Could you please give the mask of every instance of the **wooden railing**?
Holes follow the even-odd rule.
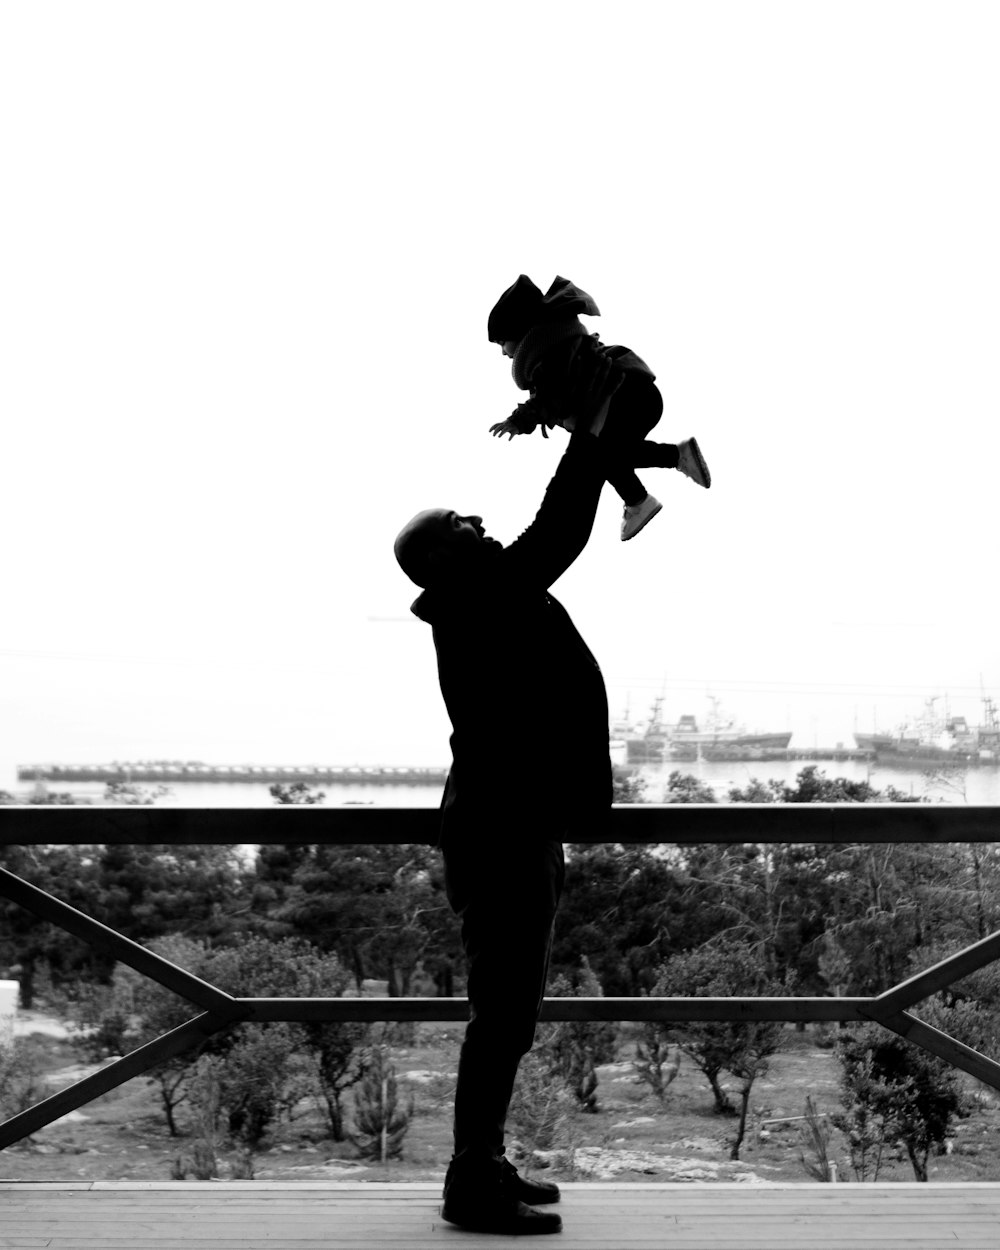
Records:
[[[0,868],[0,894],[165,986],[202,1010],[189,1021],[0,1124],[0,1150],[228,1026],[244,1021],[461,1021],[468,1018],[467,1000],[448,998],[258,998],[233,997],[7,871]],[[161,844],[434,844],[439,814],[431,808],[283,806],[256,809],[195,809],[75,806],[0,807],[0,844],[39,845]],[[1000,807],[933,804],[789,804],[643,805],[614,807],[608,829],[598,834],[573,833],[573,841],[658,844],[973,843],[1000,841]],[[875,1021],[1000,1091],[1000,1064],[914,1017],[908,1008],[1000,957],[1000,931],[883,993],[873,997],[681,998],[546,998],[542,1006],[542,1020],[682,1021]]]

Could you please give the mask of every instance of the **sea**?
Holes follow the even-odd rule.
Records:
[[[827,777],[869,782],[876,790],[892,786],[907,795],[926,801],[1000,806],[1000,765],[981,765],[950,769],[882,767],[860,760],[830,759],[813,764]],[[711,788],[720,801],[725,801],[731,788],[744,788],[754,779],[764,782],[772,779],[790,784],[807,765],[802,760],[756,762],[678,762],[639,768],[639,774],[646,783],[645,798],[651,802],[663,802],[670,775],[674,770],[694,776]],[[172,782],[166,794],[156,798],[156,806],[195,808],[253,808],[273,805],[268,782]],[[405,807],[438,807],[442,793],[441,784],[320,784],[311,787],[325,795],[324,806],[361,805]],[[66,784],[48,783],[48,790],[69,790],[76,799],[101,802],[104,789],[103,782]],[[27,798],[32,788],[24,783],[12,788],[17,798]],[[141,782],[142,788],[151,792],[156,786]]]

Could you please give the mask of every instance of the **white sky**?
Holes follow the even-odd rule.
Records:
[[[603,309],[591,328],[635,348],[655,370],[666,402],[659,437],[698,436],[715,477],[708,493],[674,473],[646,471],[664,511],[636,541],[619,543],[619,500],[606,489],[590,548],[556,588],[604,668],[613,710],[643,711],[662,687],[667,716],[705,712],[707,691],[752,727],[787,728],[822,745],[918,709],[925,695],[950,693],[952,708],[977,719],[979,680],[1000,697],[996,577],[1000,292],[1000,9],[989,3],[518,3],[34,3],[0,7],[0,393],[4,610],[0,619],[0,786],[12,782],[15,762],[153,758],[303,762],[446,762],[448,728],[437,689],[429,629],[405,618],[415,591],[394,566],[390,543],[404,520],[426,505],[478,512],[504,542],[530,522],[566,437],[495,442],[487,431],[523,398],[484,330],[489,307],[521,271],[545,288],[557,272],[584,286]],[[516,754],[539,752],[549,731],[529,706]]]

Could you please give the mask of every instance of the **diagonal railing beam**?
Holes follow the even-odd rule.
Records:
[[[919,973],[875,998],[872,1004],[872,1010],[880,1014],[893,1015],[943,989],[973,972],[1000,958],[1000,931],[992,935]]]
[[[966,1072],[995,1089],[1000,1090],[1000,1064],[943,1032],[906,1012],[876,1015],[871,1009],[866,1009],[864,1014],[906,1040],[936,1055],[951,1065]]]
[[[200,1006],[206,1012],[0,1125],[0,1149],[233,1023],[243,1020],[460,1020],[468,1018],[468,1001],[452,999],[236,999],[0,868],[0,893]],[[156,845],[297,843],[375,845],[436,842],[439,815],[432,809],[318,809],[312,806],[246,810],[44,806],[0,809],[0,844],[119,844]],[[636,805],[615,807],[607,825],[574,832],[576,842],[641,844],[822,844],[988,842],[1000,841],[1000,811],[994,806],[831,804]],[[699,1020],[740,1021],[872,1020],[1000,1090],[1000,1065],[902,1010],[1000,956],[999,933],[874,998],[545,999],[542,1020],[654,1020],[666,1023]]]
[[[0,867],[0,893],[45,920],[54,924],[115,959],[124,963],[205,1010],[224,1012],[229,1010],[234,1001],[231,996],[160,956],[6,870]]]
[[[231,1010],[204,1013],[134,1050],[106,1067],[54,1094],[0,1124],[0,1150],[36,1132],[66,1114],[107,1093],[119,1085],[199,1043],[239,1018],[239,1007],[235,999]]]

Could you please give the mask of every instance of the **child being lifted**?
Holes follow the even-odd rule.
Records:
[[[625,346],[604,346],[596,334],[589,334],[579,320],[579,314],[598,316],[600,311],[591,296],[565,278],[557,276],[545,294],[523,273],[498,301],[489,315],[488,335],[512,361],[514,383],[531,394],[506,420],[490,427],[494,436],[529,434],[540,424],[545,438],[547,429],[557,424],[571,430],[575,420],[563,401],[570,366],[577,352],[599,353],[613,360],[625,377],[594,427],[605,447],[608,467],[605,477],[624,501],[621,541],[632,539],[661,509],[661,503],[647,491],[634,471],[637,467],[674,467],[703,487],[710,487],[710,473],[694,437],[675,445],[648,441],[647,436],[662,415],[663,403],[652,370],[633,352]]]

